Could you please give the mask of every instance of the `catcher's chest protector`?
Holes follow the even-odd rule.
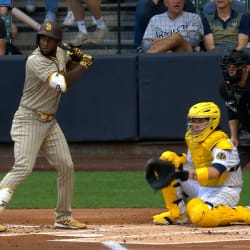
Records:
[[[187,135],[187,133],[185,137],[186,143],[190,151],[195,168],[209,167],[210,166],[213,159],[211,151],[212,151],[213,147],[220,143],[220,145],[222,141],[226,141],[228,140],[228,136],[222,131],[215,131],[206,138],[203,142],[199,143],[193,143],[192,140],[191,136]],[[219,186],[224,182],[228,175],[227,173],[223,173],[218,180],[209,180],[202,182],[200,182],[200,185],[205,186]]]

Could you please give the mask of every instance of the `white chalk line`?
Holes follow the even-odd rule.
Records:
[[[159,243],[155,242],[126,242],[126,243],[122,241],[121,242],[117,242],[107,241],[107,242],[120,244],[133,245],[174,245],[193,244],[212,243],[228,242],[243,241],[250,241],[250,237],[249,239],[236,238],[238,239],[230,239],[212,240],[208,240],[190,241],[172,242],[163,242]],[[103,244],[105,242],[92,241],[94,240],[88,239],[90,240],[86,239],[79,238],[75,239],[66,239],[50,240],[48,241],[65,242],[86,243],[101,243]]]
[[[49,240],[49,241],[72,242],[100,243],[105,245],[113,250],[123,250],[127,249],[123,247],[119,244],[123,244],[156,245],[170,245],[191,244],[224,242],[243,241],[249,241],[250,239],[239,238],[233,239],[207,240],[191,241],[172,242],[158,243],[156,242],[152,243],[148,242],[144,243],[137,242],[124,242],[124,239],[136,238],[137,240],[141,238],[146,238],[158,236],[189,235],[201,234],[212,235],[226,234],[229,235],[250,235],[250,228],[234,229],[228,229],[210,228],[206,229],[202,228],[182,228],[183,231],[175,232],[154,233],[136,234],[128,235],[128,230],[141,229],[145,229],[152,228],[152,224],[147,226],[126,226],[102,227],[95,229],[88,229],[72,231],[65,230],[59,231],[38,232],[20,233],[1,233],[0,236],[18,236],[22,235],[43,234],[64,237],[75,237],[72,239],[59,239]],[[106,236],[100,232],[111,232],[118,231],[126,231],[126,235]],[[17,228],[44,228],[46,227],[27,225],[9,225],[10,227]],[[103,236],[106,241],[99,242]],[[111,240],[119,240],[114,242]]]
[[[204,232],[198,231],[193,232],[188,231],[184,232],[174,232],[154,233],[148,233],[142,234],[144,233],[128,235],[127,231],[125,235],[107,236],[103,235],[106,241],[107,240],[118,240],[122,238],[123,239],[131,239],[136,238],[137,240],[139,239],[143,239],[153,237],[173,236],[176,235],[187,235],[204,234]],[[224,230],[219,231],[215,233],[206,232],[205,234],[211,234],[209,235],[216,234],[240,235],[239,236],[245,235],[249,235],[250,233],[250,229],[248,230],[242,230],[244,231],[234,230],[230,231]],[[62,233],[64,234],[59,233],[53,234],[55,236],[59,236],[64,237],[62,236],[74,237],[78,237],[77,241],[81,241],[80,237],[76,234],[70,234]],[[98,240],[96,236],[95,238],[93,234],[92,236],[92,240],[96,238],[95,242],[98,242]],[[67,239],[67,241],[73,241],[76,239]],[[60,241],[64,241],[66,239],[60,239]],[[56,239],[54,240],[50,240],[53,241],[59,241]],[[98,235],[99,238],[103,236],[99,235]],[[250,238],[248,239],[245,240],[250,240]],[[83,238],[87,238],[89,237],[85,237]]]
[[[214,232],[211,232],[211,229],[203,230],[205,229],[199,229],[194,231],[186,230],[182,232],[168,232],[162,233],[140,234],[135,234],[129,236],[127,232],[126,235],[112,236],[105,236],[105,242],[109,242],[112,245],[111,243],[114,243],[114,248],[110,248],[113,250],[118,250],[122,249],[118,244],[123,244],[130,245],[134,244],[138,245],[175,245],[188,244],[211,243],[223,242],[244,241],[250,241],[250,239],[243,239],[242,235],[250,235],[250,229],[233,229],[225,230],[227,229],[219,230],[213,228]],[[194,235],[196,234],[207,234],[205,235],[218,234],[239,235],[241,238],[232,239],[208,240],[190,241],[172,242],[156,243],[158,242],[149,243],[151,242],[138,242],[138,239],[142,238],[143,239],[158,236],[162,236],[185,235]],[[72,242],[77,242],[82,243],[86,242],[91,243],[103,243],[98,239],[76,238],[78,239],[55,239],[49,241]],[[122,229],[127,230],[125,229],[130,229],[133,227],[126,227],[120,228],[114,228],[116,229]],[[137,241],[133,241],[129,242],[127,240],[135,237]],[[144,226],[136,227],[142,229],[149,228]],[[106,227],[105,231],[112,231],[113,227],[108,230]],[[101,232],[101,229],[97,230]],[[111,240],[116,240],[114,241]]]
[[[113,250],[126,250],[128,249],[122,246],[118,243],[114,242],[103,242],[102,244],[107,247],[108,247]]]

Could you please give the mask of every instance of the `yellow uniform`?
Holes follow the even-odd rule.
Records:
[[[170,160],[180,172],[182,168],[189,173],[187,179],[183,180],[177,179],[172,181],[170,185],[162,189],[163,196],[168,211],[154,216],[152,221],[156,224],[183,223],[189,219],[192,223],[200,226],[209,227],[224,225],[234,222],[244,222],[250,225],[250,209],[241,206],[237,206],[240,198],[240,194],[242,186],[242,176],[238,152],[236,148],[229,139],[226,133],[218,129],[220,114],[218,107],[214,103],[209,102],[199,103],[191,107],[188,115],[189,121],[189,126],[185,136],[187,148],[187,154],[183,154],[179,156],[173,152],[163,152],[161,156],[161,160]],[[218,177],[210,178],[209,172],[212,168]],[[188,204],[185,205],[185,197],[187,197]]]

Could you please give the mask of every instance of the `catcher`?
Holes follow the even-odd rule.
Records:
[[[242,175],[238,153],[236,148],[225,133],[219,128],[220,118],[220,110],[216,104],[212,102],[201,102],[194,105],[189,109],[188,116],[188,125],[185,140],[188,150],[180,156],[174,152],[168,151],[162,153],[159,159],[150,159],[146,166],[146,179],[153,189],[157,190],[161,189],[167,210],[169,211],[153,216],[153,224],[181,224],[190,221],[194,224],[203,227],[214,227],[229,224],[233,222],[242,222],[250,225],[250,210],[246,207],[237,205],[239,201],[242,187]]]

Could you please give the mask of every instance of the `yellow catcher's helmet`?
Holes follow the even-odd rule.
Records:
[[[194,105],[189,109],[188,116],[188,125],[187,132],[191,137],[194,142],[201,142],[205,140],[209,134],[215,130],[219,125],[221,116],[219,107],[214,103],[212,102],[201,102]],[[208,121],[203,129],[198,133],[194,133],[193,128],[193,121],[192,121],[194,118],[199,119],[207,119]]]

